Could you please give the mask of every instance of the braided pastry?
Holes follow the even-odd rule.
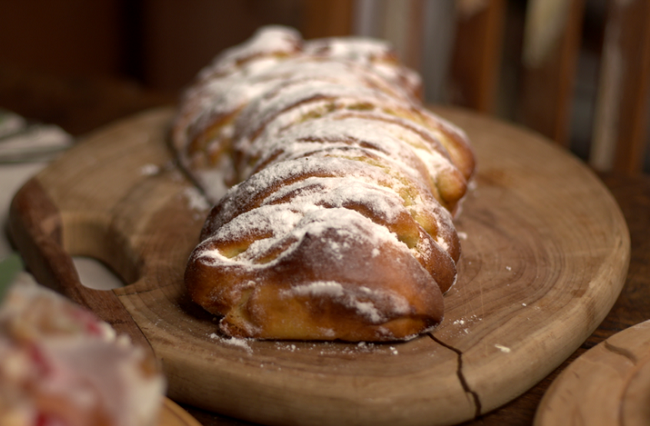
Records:
[[[303,41],[295,31],[277,26],[262,28],[249,42],[226,51],[204,70],[184,96],[172,130],[172,141],[180,162],[215,205],[205,223],[198,245],[189,259],[185,279],[191,298],[210,312],[221,316],[220,328],[226,335],[252,338],[369,341],[407,340],[438,325],[443,317],[443,294],[455,283],[460,246],[452,221],[474,170],[474,157],[464,132],[421,107],[419,76],[398,63],[393,52],[383,43],[374,40],[347,38]]]

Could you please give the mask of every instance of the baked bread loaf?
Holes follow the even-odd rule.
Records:
[[[431,330],[443,319],[443,294],[455,283],[460,244],[452,221],[474,171],[474,157],[465,133],[421,106],[419,76],[400,64],[386,43],[360,38],[338,38],[304,41],[296,31],[281,27],[264,27],[249,41],[224,52],[205,68],[184,95],[172,129],[172,143],[181,164],[214,204],[186,268],[185,282],[193,300],[220,317],[220,330],[229,336],[268,339],[375,341],[405,340]]]

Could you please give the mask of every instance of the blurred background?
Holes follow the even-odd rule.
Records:
[[[174,103],[196,73],[223,49],[246,40],[260,25],[281,24],[298,28],[305,38],[348,35],[372,36],[387,39],[393,44],[403,61],[423,75],[427,103],[465,107],[528,127],[567,148],[599,170],[620,170],[631,174],[650,170],[648,143],[650,63],[650,1],[641,0],[184,0],[0,0],[0,107],[31,117],[56,122],[75,135],[91,130],[102,121],[92,115],[101,107],[103,120],[164,103]],[[74,103],[75,116],[57,106]]]

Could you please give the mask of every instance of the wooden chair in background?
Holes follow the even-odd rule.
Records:
[[[505,96],[509,96],[513,115],[507,118],[534,130],[571,149],[572,119],[576,84],[579,56],[583,47],[583,24],[588,5],[604,7],[602,39],[594,40],[598,47],[598,78],[588,132],[590,144],[585,158],[594,169],[632,174],[642,172],[648,143],[648,107],[650,79],[650,2],[643,0],[618,1],[612,0],[535,0],[522,1],[494,0],[455,0],[453,13],[444,19],[452,21],[454,29],[449,40],[452,45],[448,59],[446,88],[450,89],[444,98],[433,101],[458,105],[489,114],[504,115],[499,106]],[[358,23],[365,4],[379,10],[379,19],[385,23],[373,35],[392,40],[408,65],[422,72],[427,54],[424,37],[431,16],[424,11],[431,4],[424,0],[333,0],[326,2],[306,0],[302,30],[306,37],[316,37],[359,33]],[[504,68],[513,57],[517,62],[516,86],[509,93],[504,86]],[[513,28],[511,11],[514,4],[524,10],[519,32],[506,34],[506,28]]]
[[[102,1],[65,0],[60,2],[38,1],[37,13],[17,0],[0,17],[0,40],[7,41],[0,55],[0,65],[17,64],[17,73],[0,68],[0,83],[6,107],[30,114],[35,106],[22,108],[24,96],[17,89],[23,68],[67,75],[110,75],[118,78],[129,77],[156,91],[176,93],[218,52],[249,37],[258,27],[272,23],[298,27],[306,38],[355,34],[386,38],[394,44],[405,62],[424,76],[427,102],[458,105],[522,124],[571,149],[598,170],[614,170],[630,174],[650,170],[650,156],[646,154],[648,142],[648,106],[650,79],[650,0],[325,0],[197,0],[187,3],[172,0]],[[593,64],[585,76],[583,64],[587,52]],[[592,31],[594,10],[598,10],[595,35]],[[6,92],[14,93],[15,102],[8,101]],[[41,103],[44,109],[54,102]]]

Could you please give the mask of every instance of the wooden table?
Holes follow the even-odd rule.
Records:
[[[76,136],[138,111],[161,105],[174,103],[175,99],[173,95],[148,92],[134,84],[117,81],[47,76],[0,68],[0,107],[12,110],[27,117],[59,125]],[[621,330],[650,318],[650,240],[650,175],[627,176],[601,173],[601,178],[617,200],[627,221],[631,236],[631,261],[625,286],[613,309],[599,327],[576,352],[555,371],[526,393],[503,407],[465,424],[470,425],[528,425],[532,423],[539,401],[555,377],[582,353]],[[189,407],[184,407],[204,425],[242,425],[247,423],[219,416]]]

